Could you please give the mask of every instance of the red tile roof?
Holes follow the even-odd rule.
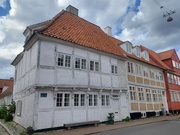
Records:
[[[172,56],[175,50],[173,48],[172,50],[168,50],[160,53],[158,53],[162,61],[163,60],[170,59]]]
[[[163,68],[169,69],[170,71],[170,67],[169,67],[163,62],[158,54],[158,53],[155,52],[141,45],[140,48],[143,50],[145,50],[149,52],[149,55],[152,60],[159,66]]]
[[[46,27],[39,32],[42,34],[56,38],[70,42],[86,47],[94,49],[119,56],[125,58],[122,49],[117,45],[123,43],[122,41],[118,40],[107,35],[100,27],[89,22],[75,15],[63,10],[63,11],[58,14],[52,19],[51,19]]]
[[[8,95],[12,94],[13,90],[13,85],[14,87],[13,81],[10,86],[2,93],[0,95],[0,99]]]
[[[3,95],[7,95],[10,91],[11,93],[13,89],[13,85],[14,81],[13,79],[0,79],[0,89],[2,90],[4,86],[5,86],[9,87],[2,93],[1,92],[3,91],[0,91],[0,98],[4,97],[3,96]]]
[[[0,88],[1,88],[5,86],[9,86],[15,81],[12,79],[0,79]]]

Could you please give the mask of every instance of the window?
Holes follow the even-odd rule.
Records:
[[[178,68],[178,64],[179,65],[177,61],[176,63],[176,68]]]
[[[155,102],[159,101],[157,99],[157,94],[156,90],[152,90],[153,97],[153,101]]]
[[[76,57],[75,60],[75,69],[81,69],[85,70],[86,68],[86,59]]]
[[[102,106],[110,106],[110,96],[108,95],[102,95],[101,98],[101,102]]]
[[[149,60],[149,54],[146,50],[144,51],[145,55],[145,59],[148,60]]]
[[[174,92],[174,101],[178,101],[178,97],[177,92]]]
[[[16,112],[17,116],[21,116],[22,106],[22,101],[20,100],[17,101],[17,105]]]
[[[131,53],[131,44],[127,42],[126,43],[126,52]]]
[[[127,67],[128,73],[133,73],[133,63],[129,62],[127,62]]]
[[[63,67],[71,67],[71,56],[66,54],[58,53],[57,56],[57,65]]]
[[[117,66],[113,65],[111,65],[111,73],[113,74],[117,74]]]
[[[139,101],[144,101],[144,92],[143,88],[138,88],[139,97]]]
[[[150,78],[154,79],[154,71],[152,70],[150,70]]]
[[[136,53],[138,57],[140,57],[140,53],[141,51],[139,47],[136,47]]]
[[[89,94],[89,106],[98,106],[98,95],[94,94]]]
[[[171,81],[170,75],[171,74],[167,73],[168,81],[169,84]]]
[[[172,91],[171,94],[171,101],[174,101],[174,95]]]
[[[146,67],[143,68],[144,72],[144,76],[147,77],[148,77],[148,68]]]
[[[141,65],[136,64],[136,73],[137,75],[141,75]]]
[[[136,94],[135,87],[133,86],[129,86],[130,95],[130,99],[133,101],[136,100]]]
[[[85,106],[85,94],[74,94],[74,106]]]
[[[163,73],[161,72],[159,72],[159,77],[162,82],[163,80]]]
[[[158,98],[161,103],[162,101],[162,95],[161,91],[158,91]]]
[[[146,89],[146,100],[147,102],[151,102],[152,101],[151,94],[151,90],[150,89]]]
[[[175,62],[176,61],[172,60],[173,67],[176,67]]]
[[[97,71],[98,73],[99,69],[99,62],[94,61],[90,61],[90,70],[93,71]]]
[[[40,97],[47,97],[47,93],[40,93]]]
[[[70,106],[70,94],[68,93],[57,93],[56,103],[56,107],[66,107]]]

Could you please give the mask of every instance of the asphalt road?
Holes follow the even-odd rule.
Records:
[[[174,120],[172,121],[166,121],[154,123],[148,124],[137,126],[132,127],[124,128],[121,129],[108,131],[94,134],[92,135],[180,135],[180,120]]]

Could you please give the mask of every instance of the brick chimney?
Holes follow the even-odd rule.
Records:
[[[106,26],[108,27],[104,28],[104,32],[110,36],[112,36],[112,28],[110,26]]]
[[[70,5],[66,8],[66,12],[67,11],[77,16],[78,16],[78,9]]]

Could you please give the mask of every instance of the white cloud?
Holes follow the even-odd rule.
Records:
[[[33,0],[26,0],[26,3],[22,0],[10,0],[11,9],[8,15],[0,18],[0,67],[4,65],[0,72],[0,78],[4,77],[8,78],[13,76],[14,70],[10,64],[15,57],[19,52],[23,50],[23,46],[25,38],[22,34],[26,26],[30,25],[51,19],[55,15],[63,9],[67,9],[66,8],[69,4],[79,9],[79,16],[99,26],[103,29],[108,25],[112,27],[114,36],[124,41],[129,40],[135,45],[143,45],[147,47],[156,51],[165,50],[175,48],[178,50],[177,54],[180,54],[180,52],[177,48],[179,47],[180,40],[178,35],[180,35],[180,22],[178,19],[179,11],[175,14],[171,16],[175,19],[169,23],[166,22],[166,18],[162,19],[162,13],[160,9],[157,4],[153,1],[149,0],[143,1],[141,0],[140,6],[136,8],[136,0],[94,0],[88,1],[82,0],[78,0],[78,2],[74,0]],[[178,6],[180,3],[176,1],[158,0],[159,3],[173,10],[180,8]],[[4,5],[6,0],[0,0],[0,6]],[[137,8],[138,8],[139,12],[135,12]]]
[[[6,4],[6,0],[0,0],[0,7],[5,8]]]

